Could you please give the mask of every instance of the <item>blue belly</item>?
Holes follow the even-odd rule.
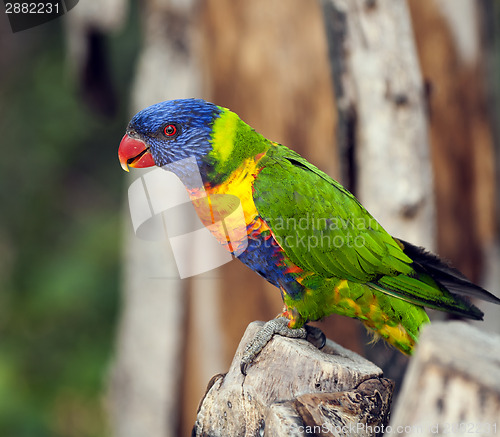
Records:
[[[248,238],[248,245],[244,252],[238,257],[242,262],[269,282],[284,291],[294,299],[300,299],[306,289],[301,284],[296,281],[298,274],[289,272],[291,263],[282,249],[277,243],[269,230],[262,231],[259,229],[249,233]],[[252,224],[247,228],[252,229]]]

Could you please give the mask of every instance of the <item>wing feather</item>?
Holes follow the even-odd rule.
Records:
[[[254,202],[262,218],[267,221],[278,241],[292,261],[302,268],[326,276],[333,276],[361,282],[367,282],[383,275],[407,274],[412,272],[410,265],[412,261],[401,249],[398,244],[376,221],[364,208],[355,197],[334,180],[295,153],[283,147],[272,156],[268,156],[254,184]],[[284,226],[272,226],[279,222]]]
[[[282,146],[278,147],[263,159],[263,165],[254,184],[254,203],[260,215],[269,225],[278,242],[292,262],[303,269],[325,277],[334,277],[362,283],[385,294],[416,304],[454,313],[458,315],[478,319],[482,319],[482,312],[460,296],[468,295],[499,303],[499,299],[469,281],[459,272],[448,266],[432,254],[389,235],[364,208],[353,195],[334,180],[294,152]]]

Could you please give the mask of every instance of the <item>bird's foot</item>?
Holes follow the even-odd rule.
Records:
[[[251,341],[246,346],[241,360],[240,367],[242,374],[246,375],[248,366],[253,362],[267,344],[272,338],[275,333],[285,337],[307,339],[315,346],[320,349],[325,345],[326,338],[323,332],[318,328],[309,326],[305,326],[297,329],[291,328],[288,325],[290,321],[287,317],[279,317],[265,323],[265,325],[259,330]]]
[[[248,367],[260,353],[262,350],[272,338],[274,334],[279,334],[286,337],[293,338],[306,338],[307,332],[305,328],[293,329],[288,326],[289,320],[285,317],[279,317],[266,322],[264,325],[256,334],[253,339],[249,342],[245,348],[240,365],[241,372],[246,376]]]

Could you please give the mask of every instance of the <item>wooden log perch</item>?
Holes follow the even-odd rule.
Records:
[[[379,435],[388,422],[393,386],[392,381],[383,378],[381,369],[369,361],[329,340],[321,351],[306,341],[275,336],[249,368],[246,378],[240,371],[240,362],[244,348],[264,323],[254,322],[248,326],[227,374],[214,376],[208,386],[207,391],[200,404],[192,436],[298,436],[313,435],[332,436],[345,435],[368,436]]]
[[[410,364],[390,425],[390,435],[416,435],[420,437],[437,435],[457,435],[492,436],[500,434],[500,336],[485,333],[470,325],[463,322],[437,322],[425,327],[421,335],[417,351]]]

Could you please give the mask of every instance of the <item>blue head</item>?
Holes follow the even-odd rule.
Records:
[[[155,165],[160,167],[190,157],[195,157],[200,164],[211,150],[211,128],[214,121],[221,112],[221,108],[213,104],[200,99],[182,99],[157,103],[137,113],[130,122],[125,135],[120,145],[119,156],[123,167],[147,167]]]

